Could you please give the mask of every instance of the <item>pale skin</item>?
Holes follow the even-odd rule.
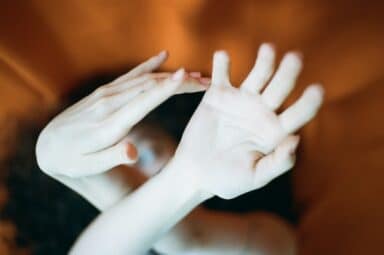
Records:
[[[195,74],[186,74],[182,69],[173,74],[148,74],[165,60],[164,54],[153,58],[124,76],[103,87],[56,117],[44,130],[40,136],[36,149],[38,162],[43,171],[75,190],[104,212],[86,230],[72,249],[72,254],[141,254],[154,247],[168,254],[182,254],[174,249],[187,249],[180,237],[180,245],[167,245],[167,241],[183,231],[168,231],[201,202],[215,195],[227,199],[235,197],[263,186],[292,167],[294,163],[294,152],[298,144],[298,137],[291,135],[314,117],[322,102],[322,88],[317,85],[308,86],[301,98],[279,115],[275,113],[293,88],[301,66],[301,59],[294,53],[287,53],[272,79],[268,82],[273,73],[274,51],[270,45],[264,44],[260,48],[255,66],[239,88],[233,87],[229,80],[229,59],[225,52],[215,52],[211,85],[190,121],[174,156],[161,172],[152,178],[130,195],[126,196],[130,189],[114,174],[108,170],[118,165],[134,163],[137,157],[134,146],[126,138],[129,130],[151,110],[174,94],[181,92],[202,91],[207,81]],[[210,253],[199,254],[218,254],[229,246],[220,248],[220,241],[213,240],[219,246]],[[187,219],[175,229],[188,226]],[[252,236],[243,239],[252,241]],[[233,229],[239,232],[246,231]]]

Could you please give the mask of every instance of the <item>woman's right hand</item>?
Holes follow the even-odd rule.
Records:
[[[323,97],[323,88],[318,85],[310,85],[295,103],[278,115],[276,111],[293,89],[302,65],[300,57],[295,53],[288,53],[283,59],[278,70],[272,78],[275,54],[274,48],[267,44],[263,44],[260,48],[254,67],[242,84],[237,88],[230,83],[229,74],[229,56],[224,52],[216,52],[213,61],[212,84],[205,94],[200,104],[188,124],[172,161],[176,169],[187,169],[183,172],[195,186],[201,192],[227,199],[230,199],[263,186],[281,174],[293,167],[295,151],[299,141],[297,136],[291,135],[314,117],[321,105]]]

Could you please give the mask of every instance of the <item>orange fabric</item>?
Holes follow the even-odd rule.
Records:
[[[26,2],[4,1],[0,9],[0,115],[3,123],[15,113],[24,116],[33,110],[42,111],[42,104],[48,107],[53,105],[78,82],[96,73],[122,70],[124,66],[139,62],[163,49],[169,49],[171,56],[163,68],[171,70],[184,65],[191,70],[202,70],[209,74],[212,54],[215,49],[227,49],[232,56],[234,81],[239,82],[252,66],[258,45],[264,41],[275,42],[281,52],[291,49],[301,49],[305,57],[305,69],[299,83],[301,89],[310,82],[322,81],[326,89],[326,104],[318,119],[304,131],[302,160],[294,175],[296,198],[301,213],[300,234],[301,254],[378,254],[381,250],[384,207],[379,197],[383,192],[384,169],[381,157],[384,152],[384,123],[380,112],[383,108],[384,57],[383,4],[378,1],[365,2],[363,9],[358,2],[321,0],[258,1],[202,0],[166,1],[156,0],[146,1],[56,0],[31,0]]]

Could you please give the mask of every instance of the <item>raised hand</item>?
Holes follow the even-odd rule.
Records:
[[[239,88],[233,87],[229,79],[229,59],[226,53],[222,51],[215,53],[213,63],[212,83],[190,121],[184,133],[173,160],[179,169],[183,169],[197,188],[206,193],[228,199],[238,196],[244,193],[261,187],[294,166],[295,151],[300,138],[291,135],[315,116],[322,102],[323,91],[320,85],[310,85],[295,103],[278,115],[276,112],[293,88],[302,66],[300,57],[295,53],[286,54],[274,76],[270,79],[274,69],[275,51],[269,44],[263,44],[259,50],[257,60],[252,70]]]
[[[71,254],[82,254],[86,253],[99,254],[143,254],[172,227],[204,200],[214,195],[224,198],[232,198],[260,187],[293,166],[295,149],[298,143],[298,137],[290,135],[315,116],[322,101],[322,90],[320,86],[309,86],[299,100],[279,115],[274,113],[292,89],[301,66],[300,58],[294,53],[286,55],[274,77],[262,93],[260,92],[267,82],[273,71],[274,51],[269,45],[262,45],[255,66],[240,88],[233,87],[229,81],[229,60],[225,52],[217,52],[214,57],[212,83],[190,121],[172,160],[157,174],[142,185],[133,193],[99,216],[85,231],[71,250]],[[172,238],[172,244],[179,244]]]
[[[134,125],[142,119],[152,110],[171,96],[178,93],[192,92],[204,90],[209,80],[200,77],[199,73],[186,74],[182,68],[174,73],[150,73],[160,66],[167,58],[167,52],[161,52],[160,54],[149,59],[126,74],[107,84],[98,88],[92,93],[54,118],[44,129],[40,135],[36,147],[36,155],[40,168],[48,174],[74,189],[89,200],[100,209],[104,209],[120,198],[127,189],[121,179],[114,176],[107,176],[105,172],[110,169],[121,164],[133,164],[137,159],[137,151],[134,145],[126,138],[128,133]]]

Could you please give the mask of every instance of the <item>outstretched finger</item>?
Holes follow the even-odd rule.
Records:
[[[176,94],[181,94],[190,93],[201,92],[207,90],[209,85],[211,81],[211,79],[206,77],[195,78],[187,77],[183,82],[176,92]]]
[[[127,141],[123,141],[119,143],[103,150],[88,154],[81,158],[77,164],[85,166],[83,168],[76,171],[66,171],[65,174],[66,175],[73,178],[78,178],[93,175],[99,174],[107,171],[119,165],[126,164],[130,165],[135,163],[138,159],[138,155],[137,148],[131,143]]]
[[[165,62],[165,61],[168,57],[168,55],[167,51],[162,51],[157,55],[155,56],[150,58],[133,69],[132,70],[116,79],[113,83],[119,83],[146,73],[151,72],[158,68],[161,64]]]
[[[251,71],[247,77],[243,82],[241,86],[241,90],[245,90],[251,93],[258,93],[265,85],[268,80],[271,76],[273,72],[274,66],[275,52],[271,44],[264,43],[260,46],[256,60],[254,66]]]
[[[298,76],[302,68],[302,62],[300,56],[296,53],[287,53],[284,57],[276,73],[269,84],[265,89],[262,94],[262,98],[266,105],[270,106],[270,109],[274,110],[278,109],[293,89],[295,85]]]
[[[213,58],[212,80],[212,86],[231,86],[229,76],[230,61],[228,55],[225,51],[216,51]]]
[[[287,133],[292,133],[296,131],[307,123],[313,118],[314,118],[320,107],[322,103],[323,99],[323,88],[319,85],[311,85],[306,89],[301,97],[297,101],[278,116],[281,123],[283,127]]]
[[[181,85],[176,92],[176,94],[193,93],[198,92],[206,91],[211,83],[211,79],[208,77],[203,77],[200,72],[186,72],[183,81]],[[171,77],[172,73],[152,73],[150,76],[154,79],[160,82]]]
[[[145,92],[157,86],[160,86],[161,81],[154,75],[153,75],[147,79],[143,79],[141,83],[139,83],[120,92],[112,96],[107,97],[108,103],[110,110],[107,114],[117,110],[127,104],[133,99],[140,94]],[[205,91],[208,87],[205,82],[201,81],[202,78],[197,79],[188,77],[185,77],[182,82],[182,83],[179,87],[175,93],[176,94],[193,93],[198,92]],[[164,81],[170,78],[172,74],[168,74],[167,78],[160,78]]]
[[[105,98],[104,100],[109,102],[108,103],[107,105],[109,109],[110,110],[105,112],[105,115],[111,114],[111,113],[116,111],[128,103],[137,96],[142,93],[144,93],[157,85],[155,80],[151,79],[147,79],[142,81],[142,83],[126,89],[124,91],[116,93],[116,94]]]
[[[97,136],[99,139],[99,143],[98,147],[104,148],[115,143],[125,136],[130,129],[132,127],[141,120],[151,111],[162,103],[174,94],[183,81],[185,72],[184,69],[180,69],[173,74],[170,78],[159,84],[151,88],[137,96],[128,103],[115,112],[103,121],[99,129]]]

